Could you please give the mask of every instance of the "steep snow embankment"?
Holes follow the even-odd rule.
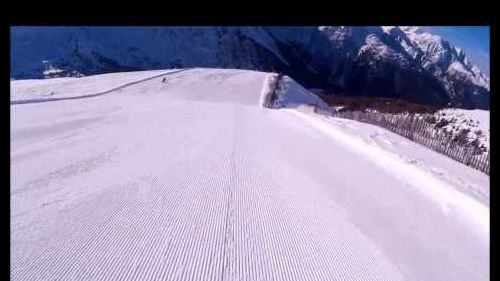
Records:
[[[160,77],[96,98],[11,106],[11,280],[375,280],[489,280],[489,207],[479,201],[456,191],[453,183],[446,185],[431,174],[426,174],[359,141],[363,136],[360,131],[318,126],[293,109],[271,110],[260,108],[261,94],[268,74],[241,70],[194,69],[170,75],[165,85]],[[454,167],[454,172],[467,177],[470,168],[463,165]],[[286,97],[303,96],[290,85]],[[401,139],[401,148],[412,143]]]
[[[277,97],[274,105],[278,108],[286,107],[291,108],[297,108],[301,110],[312,111],[314,106],[317,106],[321,108],[328,108],[328,105],[320,98],[306,89],[288,76],[283,76],[279,83],[279,87],[276,93]]]

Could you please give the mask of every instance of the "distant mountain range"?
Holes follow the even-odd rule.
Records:
[[[237,68],[267,71],[280,71],[292,77],[306,87],[324,89],[333,94],[355,96],[378,96],[400,98],[415,102],[443,106],[490,109],[489,77],[470,62],[464,52],[438,36],[425,32],[415,27],[388,27],[384,26],[356,27],[339,26],[305,27],[267,27],[15,27],[11,28],[11,77],[16,79],[84,75],[115,71],[191,67]]]

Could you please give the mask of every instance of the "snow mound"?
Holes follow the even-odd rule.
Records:
[[[311,108],[315,106],[322,108],[328,108],[328,105],[322,101],[319,97],[308,90],[302,86],[294,80],[288,76],[283,76],[280,83],[280,88],[279,88],[277,101],[278,107],[297,108],[304,108],[308,107]]]

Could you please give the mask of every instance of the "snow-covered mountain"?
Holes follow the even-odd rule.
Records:
[[[332,45],[337,51],[334,70],[332,77],[335,84],[354,95],[400,97],[419,102],[440,105],[451,105],[467,108],[489,108],[489,78],[468,60],[464,52],[438,36],[423,31],[416,27],[349,27],[337,26],[335,27],[320,27],[320,30],[326,34]]]
[[[205,66],[214,66],[240,68],[256,68],[256,66],[269,64],[263,59],[267,56],[260,53],[265,47],[272,50],[272,45],[268,46],[262,41],[257,44],[249,41],[249,36],[262,37],[258,29],[248,31],[244,28],[216,27],[177,27],[173,28],[157,27],[53,27],[27,28],[19,27],[13,29],[11,37],[11,75],[15,77],[40,77],[45,68],[41,61],[49,62],[52,67],[67,71],[75,70],[87,74],[115,71],[149,69],[160,69],[180,67]]]
[[[317,27],[266,27],[35,27],[13,27],[11,34],[11,78],[38,78],[48,76],[91,74],[115,71],[201,66],[205,67],[236,68],[258,70],[279,70],[289,75],[307,87],[322,88],[337,94],[398,97],[418,102],[439,105],[452,105],[460,107],[489,109],[489,78],[469,62],[464,52],[441,38],[414,27],[353,27],[339,26]]]

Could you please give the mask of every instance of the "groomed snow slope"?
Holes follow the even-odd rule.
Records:
[[[39,79],[19,80],[11,81],[11,89],[10,94],[11,102],[25,100],[36,100],[52,98],[64,98],[82,96],[107,91],[125,84],[145,79],[177,70],[154,70],[148,71],[130,72],[125,75],[124,73],[114,73],[90,76],[80,78],[70,77],[47,79]]]
[[[362,142],[363,137],[352,131],[341,131],[338,124],[293,109],[271,110],[259,107],[267,73],[235,70],[193,69],[167,76],[168,84],[161,84],[162,76],[99,97],[11,106],[11,280],[489,280],[489,206],[419,167],[389,156],[392,152]],[[454,173],[470,172],[471,168],[459,163],[445,167]]]

